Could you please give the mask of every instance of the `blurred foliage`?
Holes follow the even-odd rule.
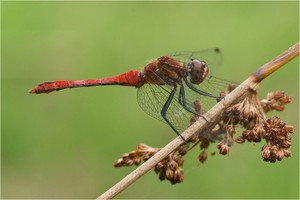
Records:
[[[2,2],[2,70],[1,74],[2,86],[1,90],[2,100],[2,198],[95,198],[130,172],[133,168],[114,169],[111,164],[124,152],[128,152],[141,142],[154,146],[161,147],[176,136],[168,126],[150,117],[141,110],[136,101],[136,88],[112,86],[68,90],[47,95],[29,95],[26,91],[40,83],[46,81],[70,79],[88,79],[116,75],[131,69],[141,69],[149,60],[165,54],[181,50],[199,50],[216,46],[222,49],[224,56],[223,67],[219,69],[219,76],[239,82],[246,78],[260,66],[291,46],[299,40],[299,2]],[[299,71],[297,58],[268,78],[261,85],[260,94],[263,98],[268,91],[283,90],[292,97],[292,102],[283,113],[277,113],[284,121],[295,126],[295,131],[292,144],[292,157],[275,164],[262,162],[260,151],[262,144],[235,145],[228,156],[215,155],[198,168],[197,153],[189,155],[184,165],[185,175],[184,183],[175,185],[165,182],[160,182],[152,171],[116,197],[121,198],[298,198],[299,178],[299,146],[298,141],[299,123]]]

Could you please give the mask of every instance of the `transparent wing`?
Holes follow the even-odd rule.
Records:
[[[172,86],[164,85],[146,84],[138,89],[137,98],[138,102],[140,106],[146,113],[155,118],[161,121],[165,122],[161,115],[161,111],[163,108],[173,88]],[[166,116],[170,122],[180,134],[182,132],[191,125],[191,121],[195,115],[184,108],[182,104],[183,100],[179,93],[181,91],[178,84],[175,96],[172,101],[168,110]],[[216,104],[217,102],[216,98],[205,96],[197,93],[191,90],[188,86],[184,84],[184,88],[186,101],[186,106],[191,110],[196,112],[194,101],[198,100],[200,104],[202,114],[206,112]],[[226,92],[228,85],[233,83],[231,81],[227,81],[216,77],[210,77],[199,85],[194,85],[200,90],[212,94],[217,97],[220,96],[220,92]],[[221,140],[223,137],[219,137],[213,138],[209,137],[209,139],[217,140]],[[205,132],[204,135],[205,138]]]
[[[140,106],[146,113],[155,118],[165,122],[161,115],[161,111],[168,99],[173,88],[172,86],[162,85],[146,84],[138,89],[137,99]],[[193,116],[193,114],[185,110],[183,106],[179,102],[179,88],[177,88],[176,94],[167,111],[166,117],[175,128],[178,132],[182,132],[190,125],[190,121]]]
[[[226,92],[230,91],[229,87],[232,85],[239,85],[239,83],[238,83],[220,78],[210,75],[211,76],[207,76],[203,82],[198,85],[196,85],[194,84],[195,87],[202,91],[204,91],[218,97],[220,96],[222,92]]]
[[[191,59],[197,59],[201,61],[205,61],[210,68],[217,68],[221,66],[223,60],[221,50],[218,48],[212,48],[210,49],[203,50],[197,51],[183,51],[177,52],[170,54],[171,57],[179,61],[186,63],[186,64],[190,62]]]

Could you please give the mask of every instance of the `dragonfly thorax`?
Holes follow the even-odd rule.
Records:
[[[190,78],[190,82],[194,84],[201,84],[199,83],[203,82],[207,75],[209,70],[208,69],[206,62],[200,61],[196,59],[192,59],[189,63],[188,66],[188,70]]]

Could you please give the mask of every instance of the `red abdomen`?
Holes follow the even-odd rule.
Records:
[[[58,91],[67,88],[88,87],[92,86],[105,85],[116,85],[129,86],[140,87],[144,84],[143,83],[141,79],[141,72],[140,72],[136,70],[132,70],[130,71],[117,76],[107,78],[103,78],[91,80],[67,80],[61,81],[45,82],[30,90],[29,89],[29,93],[36,94],[45,93],[49,93],[53,91]]]

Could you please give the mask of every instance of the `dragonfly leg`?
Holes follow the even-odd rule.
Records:
[[[194,84],[192,84],[185,78],[184,80],[188,87],[195,92],[201,95],[207,96],[210,97],[217,99],[219,99],[219,97],[217,97],[209,93],[202,91],[197,88],[192,85]]]
[[[180,85],[180,89],[179,98],[179,102],[183,107],[184,109],[191,113],[195,115],[200,115],[200,114],[195,112],[194,110],[190,109],[187,105],[185,93],[184,87],[181,83]]]
[[[173,125],[168,119],[166,115],[167,115],[167,112],[169,107],[171,103],[174,98],[177,88],[176,84],[175,83],[174,87],[171,92],[168,98],[161,111],[161,115],[162,117],[166,122],[173,130],[173,131],[185,141],[186,141],[183,137]]]
[[[210,123],[210,122],[205,115],[201,115],[201,116],[206,122]]]

